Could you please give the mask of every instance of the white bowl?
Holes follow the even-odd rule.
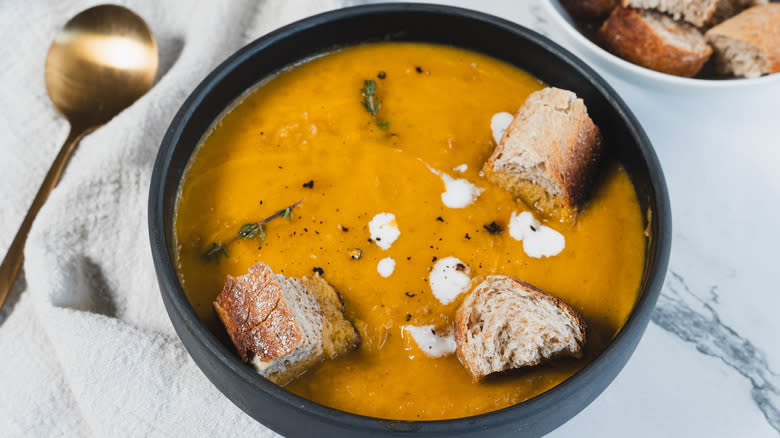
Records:
[[[684,94],[688,95],[717,93],[718,94],[728,94],[732,91],[747,91],[754,88],[780,84],[780,73],[753,79],[740,78],[728,79],[702,79],[681,77],[667,74],[648,69],[619,58],[596,44],[578,31],[571,16],[558,0],[541,0],[546,6],[549,15],[569,45],[597,68],[622,81],[643,88],[648,88],[673,94]]]

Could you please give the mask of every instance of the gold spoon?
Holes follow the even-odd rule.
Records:
[[[67,138],[46,176],[13,241],[0,267],[0,310],[5,302],[22,265],[24,244],[32,223],[40,209],[57,183],[70,156],[84,135],[106,123],[144,94],[152,87],[158,68],[158,51],[155,39],[147,25],[138,15],[123,7],[112,5],[101,5],[83,11],[67,22],[55,38],[48,52],[45,67],[45,81],[49,97],[57,111],[68,120],[71,128]]]

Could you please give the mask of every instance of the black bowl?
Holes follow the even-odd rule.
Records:
[[[644,332],[664,280],[670,248],[671,224],[669,201],[663,174],[650,142],[632,113],[611,87],[582,61],[541,35],[516,24],[485,14],[451,7],[416,4],[383,4],[342,9],[302,20],[271,33],[247,45],[219,66],[196,88],[177,113],[165,135],[154,167],[149,200],[149,222],[152,253],[164,303],[179,337],[200,369],[230,400],[261,423],[282,434],[294,436],[385,436],[411,432],[420,436],[471,436],[487,432],[492,435],[535,436],[547,433],[577,414],[601,393],[624,366]],[[596,359],[560,385],[532,399],[498,411],[460,419],[433,421],[393,421],[356,415],[319,405],[289,392],[265,379],[238,358],[231,345],[225,344],[200,321],[180,285],[174,265],[172,244],[173,214],[179,185],[190,157],[206,130],[235,99],[262,79],[295,62],[336,47],[386,40],[439,43],[474,50],[518,66],[551,85],[571,90],[587,102],[589,112],[603,133],[611,153],[624,164],[636,189],[643,211],[652,210],[641,289],[642,293],[622,330]]]

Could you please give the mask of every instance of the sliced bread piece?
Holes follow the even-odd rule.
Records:
[[[456,314],[455,333],[458,357],[476,383],[489,374],[517,368],[533,366],[555,358],[570,356],[581,359],[586,337],[586,325],[581,316],[566,303],[520,280],[506,276],[488,276],[463,302]]]
[[[518,111],[490,157],[483,167],[481,174],[547,217],[568,220],[573,219],[588,197],[598,170],[602,149],[602,138],[599,130],[588,115],[584,102],[571,91],[551,87],[532,93]]]
[[[768,74],[780,72],[780,4],[774,3],[750,8],[714,27],[706,33],[706,37],[715,50],[714,58],[716,67],[720,73],[728,73],[749,78],[755,78]]]
[[[619,0],[561,0],[562,5],[574,16],[579,18],[588,20],[606,17],[617,4]]]
[[[704,36],[694,26],[674,20],[663,14],[652,11],[619,7],[614,9],[599,31],[599,38],[609,50],[628,61],[653,70],[677,76],[694,77],[713,53]]]
[[[319,275],[297,279],[274,274],[265,263],[256,263],[245,275],[234,277],[228,275],[223,289],[213,304],[242,359],[252,364],[259,373],[275,383],[284,385],[321,360],[334,358],[338,355],[356,348],[359,343],[358,334],[342,312],[343,305],[336,291]]]
[[[632,8],[653,9],[670,15],[675,19],[681,19],[699,27],[715,24],[733,15],[746,8],[756,4],[765,4],[768,0],[620,0],[623,7]]]

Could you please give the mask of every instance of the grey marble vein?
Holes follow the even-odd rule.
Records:
[[[716,286],[703,293],[695,293],[688,287],[683,276],[671,269],[651,320],[663,329],[675,335],[684,341],[694,344],[699,352],[719,359],[749,380],[752,386],[751,396],[771,426],[780,433],[780,379],[777,373],[771,370],[763,352],[721,320],[713,305],[718,302],[718,290]]]

